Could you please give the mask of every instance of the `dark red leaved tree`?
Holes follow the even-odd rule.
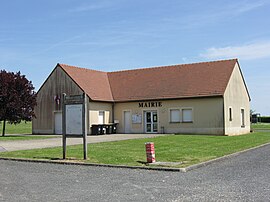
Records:
[[[19,72],[15,73],[11,72],[6,72],[5,70],[1,70],[0,73],[0,121],[3,121],[3,127],[2,136],[6,135],[5,134],[5,130],[6,122],[7,121],[12,124],[16,124],[21,122],[22,120],[27,121],[31,121],[32,117],[36,117],[33,110],[36,103],[36,93],[34,92],[34,88],[31,81],[30,81],[23,75]]]

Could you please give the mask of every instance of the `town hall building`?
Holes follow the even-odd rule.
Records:
[[[232,135],[246,134],[250,132],[250,96],[241,70],[237,59],[225,60],[178,65],[135,69],[122,71],[106,72],[60,64],[57,65],[38,91],[37,96],[37,105],[35,109],[36,118],[32,121],[33,126],[32,129],[33,134],[62,134],[62,94],[71,95],[77,95],[85,93],[87,97],[87,124],[88,133],[91,134],[92,124],[117,123],[117,133],[170,133],[193,134]]]

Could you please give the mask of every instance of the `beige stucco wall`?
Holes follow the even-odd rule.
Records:
[[[142,123],[131,123],[131,133],[145,133],[144,122],[145,122],[144,113],[146,111],[156,110],[158,115],[158,133],[162,132],[161,128],[164,127],[164,133],[185,133],[208,134],[223,135],[224,131],[223,108],[223,97],[214,97],[210,98],[183,99],[173,100],[156,100],[162,102],[162,107],[139,108],[139,102],[115,103],[115,120],[119,122],[117,132],[120,133],[124,133],[124,111],[131,111],[131,116],[134,114],[142,115]],[[182,109],[185,108],[192,108],[193,114],[193,123],[185,123],[181,122],[177,123],[170,123],[170,109]]]
[[[245,86],[244,81],[239,68],[238,64],[237,63],[233,71],[229,82],[224,95],[224,101],[225,123],[225,134],[228,135],[236,135],[248,133],[250,132],[250,104],[248,94]],[[245,113],[245,126],[241,128],[241,109],[244,109]],[[230,122],[229,117],[229,110],[230,106],[232,109],[232,119]]]
[[[75,95],[84,93],[80,89],[61,68],[57,67],[53,71],[41,88],[38,93],[37,98],[37,105],[34,110],[35,112],[36,118],[33,118],[32,123],[32,134],[54,134],[54,112],[62,112],[61,100],[59,105],[57,105],[54,99],[56,95],[60,97],[62,96],[62,93],[66,93],[68,95]]]
[[[98,119],[99,111],[104,111],[104,122],[105,124],[113,122],[112,121],[112,103],[100,102],[89,102],[88,106],[89,114],[89,122],[90,128],[92,124],[96,124],[98,123]]]

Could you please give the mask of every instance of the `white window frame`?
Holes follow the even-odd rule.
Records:
[[[180,123],[181,121],[181,109],[179,108],[170,108],[169,111],[169,119],[170,121],[168,122],[173,123]],[[175,121],[172,120],[172,118],[171,114],[172,116],[171,112],[173,111],[178,111],[179,115],[179,120]]]
[[[185,108],[181,108],[181,111],[182,123],[193,123],[194,121],[193,108],[191,107],[183,107]],[[184,118],[185,118],[184,115],[184,110],[191,110],[191,120],[185,121]]]

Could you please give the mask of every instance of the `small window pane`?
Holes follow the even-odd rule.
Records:
[[[178,109],[172,109],[174,110],[170,110],[170,121],[173,122],[180,122],[180,110]]]
[[[147,112],[146,115],[147,123],[151,123],[151,112]]]
[[[153,111],[153,122],[155,122],[156,124],[157,120],[157,113],[154,113]]]
[[[183,118],[183,122],[192,122],[193,121],[192,116],[192,109],[184,109],[182,110]]]
[[[151,124],[147,124],[146,127],[147,129],[146,130],[147,132],[151,132]]]
[[[153,132],[158,132],[158,127],[157,123],[154,123],[153,126]]]
[[[244,126],[245,126],[245,118],[244,109],[241,109],[241,125]]]
[[[232,108],[229,108],[229,121],[232,121]]]

